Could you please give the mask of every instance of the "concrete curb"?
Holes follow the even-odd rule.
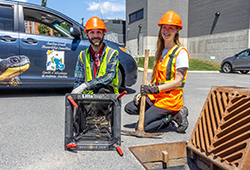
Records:
[[[190,72],[193,73],[220,73],[220,71],[188,71],[190,74]]]
[[[220,71],[187,71],[190,73],[220,73]],[[139,72],[140,71],[143,71],[145,69],[143,68],[138,67]],[[148,69],[148,72],[152,72],[152,69]]]
[[[138,67],[139,72],[140,71],[144,71],[144,68],[142,68]],[[152,69],[148,69],[148,72],[152,72]]]

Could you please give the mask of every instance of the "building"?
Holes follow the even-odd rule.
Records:
[[[180,32],[181,42],[184,47],[188,49],[190,57],[208,60],[212,57],[215,57],[215,62],[219,63],[225,58],[233,55],[249,47],[250,45],[250,0],[244,0],[239,1],[231,0],[221,0],[219,1],[213,0],[136,0],[126,0],[126,47],[132,51],[137,56],[144,56],[145,49],[150,49],[150,55],[153,56],[156,50],[156,44],[159,28],[157,24],[163,14],[170,10],[172,10],[178,13],[182,19],[183,28]]]
[[[125,46],[125,38],[126,34],[125,29],[125,21],[123,20],[103,20],[107,29],[107,31],[105,35],[105,39],[118,43],[121,45]]]
[[[192,58],[197,58],[201,59],[210,60],[211,56],[215,56],[215,62],[220,63],[224,58],[232,56],[237,53],[245,49],[250,47],[249,39],[250,17],[250,1],[248,0],[234,1],[236,0],[221,0],[217,1],[213,0],[208,0],[204,1],[200,0],[189,0],[188,21],[188,50]]]
[[[38,28],[40,24],[36,22],[29,21],[25,21],[25,32],[31,34],[38,34],[36,35],[42,34],[40,33]],[[48,34],[52,36],[53,36],[53,29],[51,28],[49,28],[49,30]]]
[[[154,56],[156,49],[156,43],[158,35],[159,28],[158,23],[162,15],[166,13],[167,11],[172,10],[178,13],[182,19],[183,28],[180,33],[181,40],[180,40],[183,45],[186,46],[188,18],[188,0],[126,0],[126,46],[134,55],[139,56],[144,56],[145,49],[150,49],[150,56]]]

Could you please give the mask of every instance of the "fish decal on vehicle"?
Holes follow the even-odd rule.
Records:
[[[24,55],[19,55],[21,56],[12,56],[5,59],[0,59],[0,84],[4,84],[14,86],[22,85],[20,80],[17,76],[21,74],[26,71],[29,67],[30,65],[30,61],[28,57]]]

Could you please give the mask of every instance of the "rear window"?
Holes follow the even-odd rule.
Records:
[[[13,7],[9,6],[6,6],[0,5],[0,30],[13,31],[14,31],[14,11]]]

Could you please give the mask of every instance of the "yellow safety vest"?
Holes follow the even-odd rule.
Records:
[[[158,94],[149,94],[148,96],[151,101],[154,101],[154,105],[157,107],[175,111],[179,111],[183,106],[183,97],[182,99],[183,90],[186,80],[187,75],[187,71],[186,71],[183,79],[182,86],[174,89],[170,91],[168,90],[164,90],[162,91]],[[158,86],[159,85],[171,82],[175,79],[176,69],[175,65],[177,56],[182,49],[187,50],[183,47],[176,45],[169,50],[169,51],[161,63],[161,58],[157,66],[156,76],[155,77],[154,84]]]
[[[103,57],[101,60],[101,64],[96,74],[97,74],[97,78],[106,74],[106,72],[107,64],[115,53],[117,53],[117,57],[119,54],[119,52],[107,46]],[[80,52],[80,58],[84,66],[85,72],[85,82],[87,82],[93,80],[92,71],[90,71],[94,68],[91,68],[90,63],[90,57],[89,48],[85,50]],[[111,87],[112,85],[115,94],[119,94],[118,85],[119,84],[118,73],[119,59],[116,60],[118,60],[116,68],[116,72],[115,77],[110,85]],[[93,90],[89,90],[87,91],[82,92],[86,94],[93,94]]]

